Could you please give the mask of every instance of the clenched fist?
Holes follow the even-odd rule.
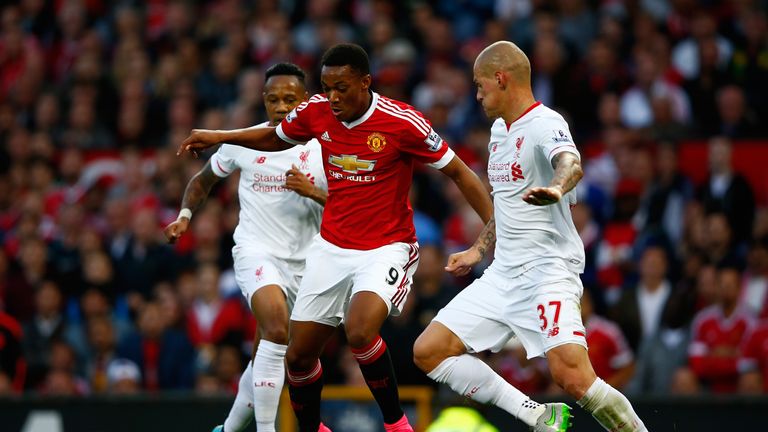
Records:
[[[180,217],[175,221],[169,224],[164,230],[164,234],[169,244],[173,244],[188,230],[190,222],[188,218],[184,217]]]

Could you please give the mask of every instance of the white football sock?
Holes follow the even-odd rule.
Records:
[[[622,394],[599,378],[597,378],[584,395],[577,403],[584,409],[592,414],[593,416],[606,430],[618,432],[648,432],[643,423],[634,411],[628,399]]]
[[[253,412],[252,369],[252,365],[250,361],[240,379],[236,397],[229,414],[224,423],[224,432],[239,432],[245,429],[251,422],[253,418]]]
[[[480,403],[491,403],[503,409],[530,426],[534,426],[539,416],[544,413],[546,407],[530,399],[492,370],[486,363],[468,354],[447,358],[428,374],[431,379],[449,385],[454,391]]]
[[[254,414],[259,432],[275,432],[275,422],[285,377],[285,369],[284,360],[287,346],[262,339],[258,347],[253,363],[253,396]]]

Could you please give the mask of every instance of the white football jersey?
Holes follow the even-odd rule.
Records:
[[[508,127],[503,119],[497,119],[492,126],[489,147],[488,177],[492,187],[497,239],[495,249],[495,259],[492,266],[510,276],[520,274],[534,264],[541,264],[549,261],[564,260],[569,269],[578,273],[584,272],[584,247],[573,223],[570,208],[576,202],[575,191],[570,191],[556,204],[544,206],[536,206],[526,203],[522,198],[525,191],[533,187],[544,187],[549,185],[555,173],[551,163],[554,156],[565,151],[579,155],[566,122],[560,114],[538,102]]]
[[[241,170],[238,190],[240,204],[239,223],[234,233],[234,239],[238,246],[270,254],[280,259],[293,260],[305,260],[307,247],[319,230],[323,207],[311,199],[302,196],[284,187],[286,179],[286,173],[294,164],[318,187],[327,191],[327,182],[323,170],[321,145],[314,138],[305,145],[300,145],[278,152],[264,152],[224,143],[212,156],[210,160],[213,172],[220,177],[227,177],[237,169]]]

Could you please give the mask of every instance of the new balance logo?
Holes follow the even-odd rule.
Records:
[[[331,140],[331,139],[327,131],[325,131],[321,136],[321,138],[322,140],[330,142]]]

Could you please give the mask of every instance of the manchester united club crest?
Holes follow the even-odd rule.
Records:
[[[386,145],[386,138],[382,134],[374,132],[367,139],[367,144],[369,148],[374,152],[379,152],[383,150]]]

